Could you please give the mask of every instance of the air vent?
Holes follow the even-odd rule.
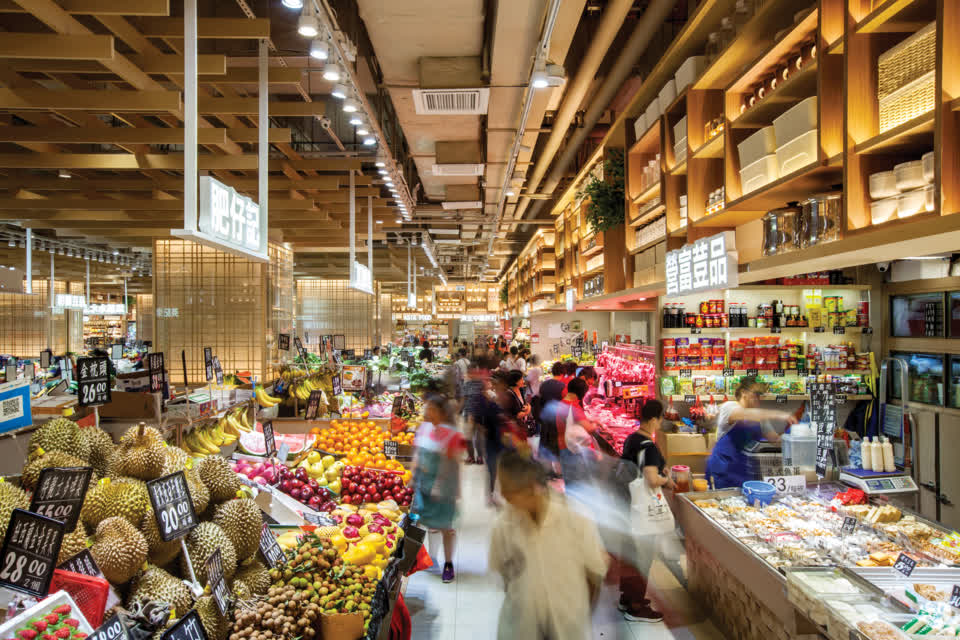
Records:
[[[481,176],[484,174],[485,164],[481,163],[479,164],[433,164],[432,171],[434,176]]]
[[[489,88],[475,88],[473,89],[443,89],[413,90],[415,107],[417,115],[481,115],[487,113],[489,94]]]

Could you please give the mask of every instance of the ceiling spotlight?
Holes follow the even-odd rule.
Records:
[[[531,84],[533,88],[541,89],[549,86],[545,65],[542,61],[538,61],[535,66],[535,69],[531,79]]]
[[[11,237],[8,241],[8,247],[16,247],[16,243],[14,239],[12,238]]]
[[[282,0],[282,5],[288,8],[293,9],[301,9],[303,6],[303,0]]]
[[[341,78],[340,67],[335,63],[326,63],[323,68],[322,77],[326,80],[333,82],[338,82]]]
[[[119,255],[119,251],[115,249],[112,254],[112,255],[116,256]]]
[[[349,113],[356,113],[359,109],[359,105],[357,101],[351,98],[345,99],[342,107],[343,111]]]
[[[382,168],[378,170],[378,172],[379,174],[385,176],[389,174],[389,172],[387,169],[383,168]]]
[[[385,160],[382,157],[378,157],[375,163],[375,167],[382,168],[386,166]]]
[[[315,38],[311,43],[309,53],[310,56],[315,59],[324,60],[328,59],[329,55],[329,46],[325,40],[321,38]]]
[[[507,189],[505,193],[506,196],[509,197],[514,197],[515,195],[515,191],[512,189]]]
[[[357,130],[357,135],[362,136],[366,136],[370,135],[370,131],[364,126],[360,126]]]
[[[562,85],[566,77],[565,71],[562,65],[552,63],[548,63],[545,69],[548,86],[554,87]]]
[[[395,224],[402,224],[402,219],[400,218],[396,218],[395,220]]]
[[[341,99],[341,100],[346,98],[348,91],[344,85],[338,83],[334,84],[331,90],[331,95],[336,98]]]
[[[359,113],[355,113],[349,117],[349,124],[353,126],[360,126],[364,124],[362,115]]]
[[[392,187],[393,183],[392,179],[390,177],[386,177],[383,183]]]
[[[367,136],[369,137],[364,138],[363,143],[366,146],[372,146],[376,144],[376,138],[372,136]]]
[[[73,257],[74,255],[73,250],[72,248],[68,248],[67,251],[67,257]]]
[[[63,247],[60,247],[58,252],[59,254],[59,255],[63,256],[65,255],[65,251]]]
[[[58,177],[62,179],[68,179],[72,178],[72,175],[69,170],[65,169],[60,169],[58,172]]]
[[[7,268],[11,271],[13,271],[15,270],[15,266],[12,265]]]
[[[305,7],[298,20],[298,33],[302,36],[312,38],[318,35],[319,31],[319,24],[316,16],[314,16],[310,6],[309,5]]]
[[[383,220],[376,220],[376,224],[383,224]]]

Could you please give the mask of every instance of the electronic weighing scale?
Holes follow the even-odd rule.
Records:
[[[881,472],[871,471],[850,467],[842,468],[839,478],[841,482],[861,490],[870,497],[877,497],[882,496],[891,502],[912,509],[916,503],[919,492],[919,488],[914,479],[900,470],[893,472]]]

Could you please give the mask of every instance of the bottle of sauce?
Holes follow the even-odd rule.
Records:
[[[882,444],[882,455],[884,472],[888,472],[888,473],[896,471],[894,456],[893,446],[887,437],[884,436]]]
[[[873,452],[872,447],[872,438],[868,437],[862,444],[861,448],[862,460],[862,467],[864,471],[874,471],[872,457]]]

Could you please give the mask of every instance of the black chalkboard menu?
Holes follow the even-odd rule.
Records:
[[[833,457],[833,448],[834,432],[836,428],[836,409],[835,404],[836,386],[832,383],[810,383],[807,388],[810,395],[810,411],[811,427],[817,435],[816,474],[821,478],[825,476],[827,467]]]

